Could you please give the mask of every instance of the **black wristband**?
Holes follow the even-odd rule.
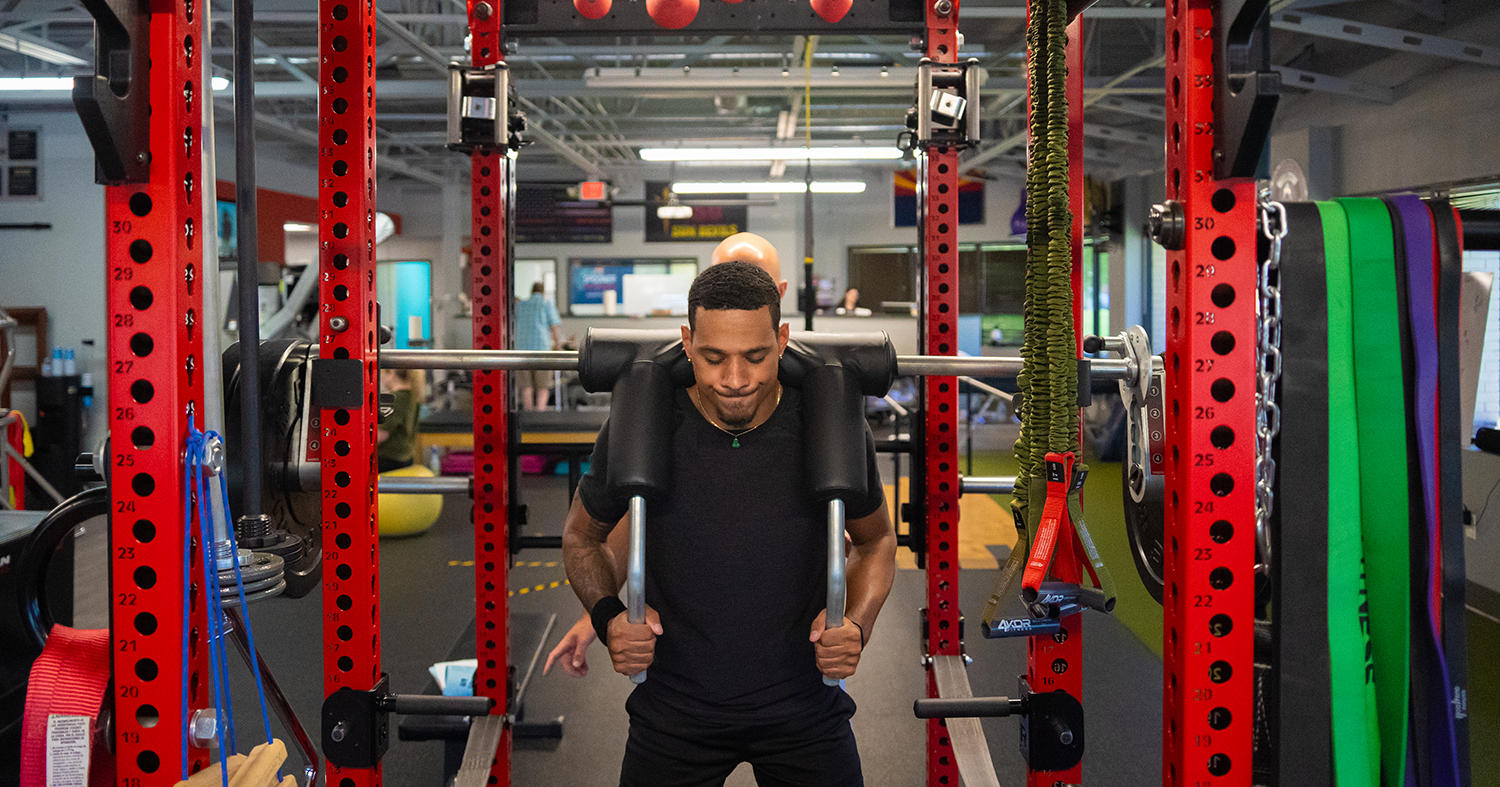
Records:
[[[590,616],[593,627],[600,642],[608,648],[608,631],[609,623],[621,613],[627,610],[626,605],[616,596],[605,596],[594,605],[590,612]]]
[[[866,642],[863,627],[851,618],[846,618],[847,621],[859,629],[861,642],[861,654]]]

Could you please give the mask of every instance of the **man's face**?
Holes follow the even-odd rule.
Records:
[[[773,329],[768,306],[754,310],[708,310],[699,308],[695,318],[696,330],[682,327],[684,349],[692,362],[701,404],[720,424],[730,429],[743,428],[751,423],[762,405],[775,395],[779,358],[788,340],[789,326],[785,323]]]

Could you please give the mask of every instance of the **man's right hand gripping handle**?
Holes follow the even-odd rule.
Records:
[[[645,671],[653,661],[656,638],[663,633],[658,613],[652,607],[646,606],[645,623],[638,624],[629,622],[623,604],[615,597],[606,597],[597,603],[591,614],[597,633],[608,648],[615,671],[627,676],[636,676]]]

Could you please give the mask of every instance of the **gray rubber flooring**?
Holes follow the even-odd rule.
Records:
[[[446,657],[472,619],[472,543],[467,501],[451,497],[438,524],[423,536],[382,540],[380,585],[384,667],[396,692],[421,692],[429,682],[427,666]],[[1085,621],[1086,783],[1114,787],[1160,785],[1161,663],[1128,629],[1111,618],[1091,614]],[[853,721],[869,787],[905,787],[925,784],[925,737],[923,723],[912,716],[912,701],[924,695],[925,675],[920,663],[918,611],[924,604],[924,579],[919,571],[901,571],[858,672],[846,685],[860,708]],[[605,787],[616,784],[628,726],[623,705],[631,684],[610,670],[605,650],[596,643],[589,652],[592,670],[586,678],[575,679],[557,670],[543,678],[538,671],[526,693],[526,719],[566,718],[562,740],[518,741],[514,747],[512,784],[541,787]],[[251,606],[258,645],[315,743],[322,696],[320,604],[316,593],[301,600],[275,599]],[[548,650],[582,611],[565,580],[558,551],[523,552],[511,574],[513,612],[558,614],[558,623],[545,646]],[[973,634],[968,641],[971,683],[976,695],[1013,694],[1025,666],[1023,639],[990,641]],[[442,743],[397,741],[393,718],[391,748],[383,760],[386,783],[396,785],[442,785]],[[524,476],[520,493],[531,508],[531,533],[559,533],[567,491],[565,477]],[[983,724],[1002,786],[1024,783],[1015,719],[988,719]],[[261,726],[245,668],[235,659],[240,748],[247,751]],[[960,588],[963,607],[975,621],[995,575],[991,569],[964,572]],[[755,783],[746,766],[728,781],[734,787]],[[512,657],[524,672],[531,651],[523,649]],[[278,723],[274,734],[291,740]],[[295,752],[287,765],[301,767]]]

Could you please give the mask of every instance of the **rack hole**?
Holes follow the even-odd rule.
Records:
[[[1211,196],[1211,204],[1216,211],[1220,213],[1227,213],[1235,207],[1237,200],[1233,191],[1229,189],[1219,189]]]
[[[349,549],[352,543],[352,539],[350,535],[346,533],[340,533],[335,538],[336,545],[341,549]]]
[[[1212,397],[1217,401],[1221,403],[1225,403],[1231,400],[1235,393],[1235,386],[1233,382],[1227,378],[1219,378],[1212,383],[1210,390]]]
[[[131,486],[136,495],[143,497],[149,496],[155,490],[155,482],[153,477],[147,473],[137,473],[132,479]]]
[[[131,291],[129,297],[130,303],[135,309],[143,311],[149,308],[154,303],[154,296],[152,292],[149,288],[142,286],[136,286]]]
[[[1216,544],[1223,544],[1228,542],[1233,536],[1234,529],[1232,524],[1225,520],[1218,520],[1210,526],[1210,537]]]
[[[131,437],[133,446],[138,450],[144,450],[150,448],[154,443],[154,433],[149,427],[139,426],[132,430]]]
[[[157,583],[157,576],[155,570],[148,566],[140,566],[133,573],[133,580],[136,586],[141,589],[151,589]]]
[[[1226,236],[1220,236],[1213,241],[1211,245],[1211,251],[1214,257],[1219,260],[1224,261],[1231,259],[1234,255],[1236,250],[1236,246],[1233,240]]]
[[[348,163],[342,160],[334,161],[332,168],[335,175],[341,177],[346,175],[348,171]]]
[[[1217,331],[1211,339],[1211,346],[1214,351],[1221,356],[1229,354],[1234,349],[1236,342],[1233,334],[1227,331]]]
[[[142,681],[149,682],[155,679],[159,673],[159,668],[157,664],[153,659],[147,658],[142,658],[137,661],[134,666],[134,671],[137,677]]]
[[[132,534],[138,543],[145,544],[151,543],[154,539],[156,534],[156,529],[153,523],[148,520],[143,519],[138,521],[133,525]]]
[[[1233,429],[1225,424],[1214,428],[1210,434],[1210,441],[1213,446],[1221,450],[1227,449],[1233,445],[1235,438],[1235,434]]]
[[[1210,481],[1210,490],[1217,496],[1222,497],[1226,496],[1232,492],[1235,484],[1233,478],[1230,474],[1221,472],[1215,475]]]
[[[154,251],[151,243],[144,239],[137,239],[130,244],[129,249],[129,253],[132,259],[137,263],[143,263],[147,262],[152,258]]]
[[[135,715],[136,721],[142,728],[153,728],[160,722],[160,715],[156,707],[150,704],[143,704],[137,708]]]
[[[138,193],[132,194],[129,200],[129,207],[134,216],[141,217],[145,217],[151,212],[153,204],[149,195],[139,191]]]
[[[346,502],[338,502],[335,507],[335,512],[338,517],[343,518],[349,517],[352,512],[351,506]]]
[[[1221,566],[1210,572],[1209,580],[1210,586],[1217,590],[1224,590],[1231,586],[1234,578],[1232,570],[1227,567]]]
[[[156,616],[149,612],[141,612],[135,616],[133,623],[135,628],[138,633],[148,636],[154,634],[158,627],[158,622]]]
[[[1219,308],[1226,308],[1233,304],[1236,294],[1232,285],[1225,283],[1220,283],[1213,288],[1211,295],[1212,302]]]
[[[332,109],[335,114],[344,114],[348,108],[348,101],[343,98],[336,98],[332,103]]]
[[[154,397],[154,387],[148,380],[140,379],[132,383],[130,389],[131,395],[134,401],[142,404],[149,403]]]
[[[353,603],[352,598],[346,594],[344,595],[340,595],[336,600],[336,605],[343,611],[348,611],[352,609]]]

